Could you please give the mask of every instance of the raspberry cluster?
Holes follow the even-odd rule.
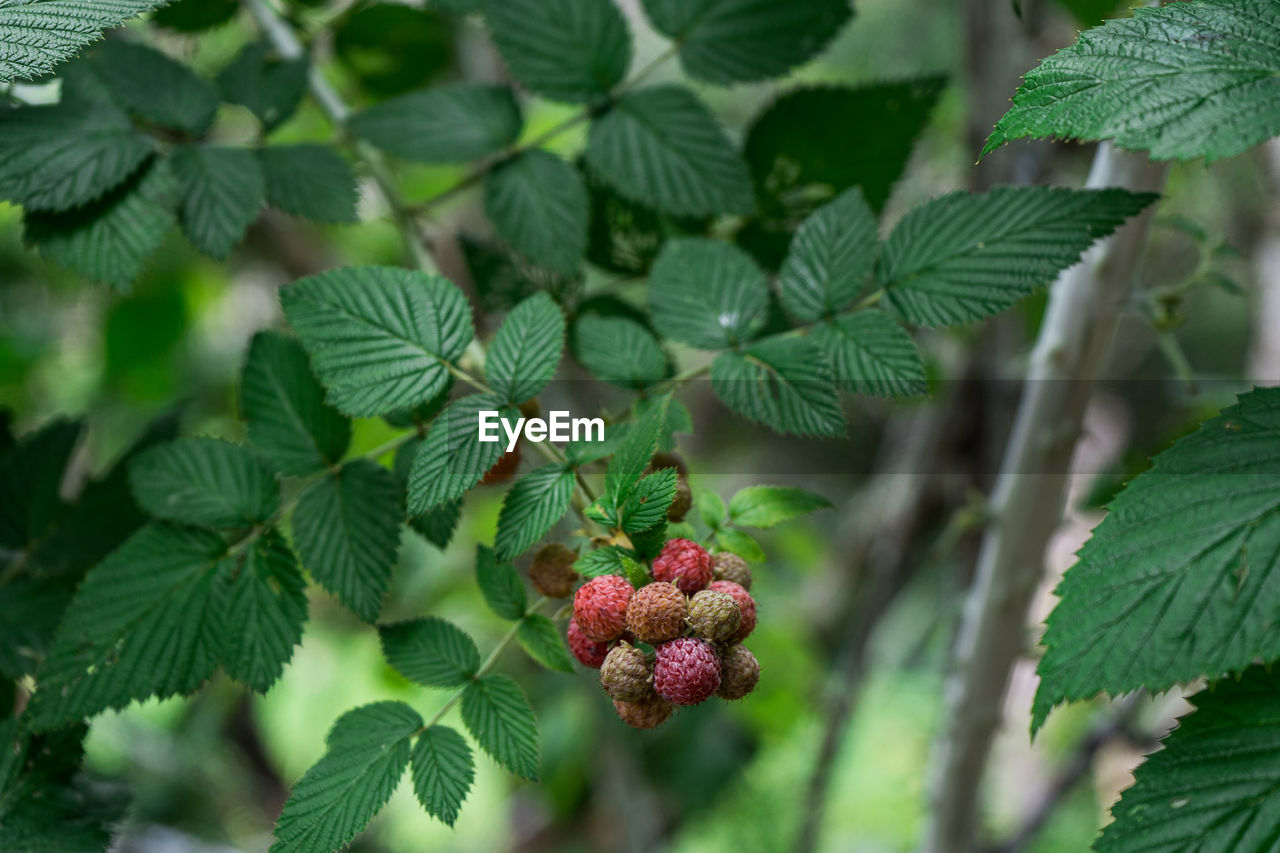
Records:
[[[676,706],[698,704],[715,696],[736,701],[753,691],[759,678],[759,661],[741,642],[756,628],[756,604],[749,592],[751,573],[744,560],[730,553],[711,555],[697,543],[686,539],[670,539],[652,562],[652,580],[638,589],[622,577],[609,575],[593,578],[576,591],[567,639],[573,655],[585,666],[600,669],[600,682],[622,720],[638,729],[651,729],[668,720]]]

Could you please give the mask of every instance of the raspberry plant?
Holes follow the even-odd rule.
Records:
[[[352,224],[387,213],[405,241],[405,267],[345,263],[280,289],[281,327],[256,333],[245,356],[238,397],[244,440],[178,435],[173,420],[158,421],[109,471],[70,496],[61,490],[87,422],[64,418],[5,441],[0,468],[0,671],[8,701],[0,727],[0,847],[6,850],[104,849],[122,805],[100,800],[77,773],[87,720],[140,699],[194,694],[219,670],[251,691],[266,691],[289,663],[307,620],[309,582],[323,587],[379,636],[386,661],[408,680],[444,691],[435,712],[386,701],[351,708],[328,732],[324,757],[296,782],[276,826],[274,850],[339,850],[363,830],[409,770],[416,795],[430,815],[452,825],[474,780],[473,743],[517,778],[539,778],[537,714],[516,682],[493,667],[512,640],[550,670],[595,667],[622,720],[643,730],[712,695],[744,701],[769,668],[742,644],[758,620],[750,583],[765,555],[751,534],[828,505],[824,497],[776,485],[751,486],[722,501],[673,452],[677,435],[697,429],[679,394],[703,375],[725,408],[752,423],[799,438],[846,435],[842,395],[923,396],[929,382],[912,330],[960,327],[1003,312],[1050,283],[1157,198],[1131,189],[1016,187],[948,194],[916,206],[887,228],[880,215],[946,81],[937,77],[779,91],[736,145],[693,86],[650,79],[667,62],[704,87],[771,80],[812,59],[853,16],[847,0],[643,0],[644,15],[670,46],[638,69],[627,21],[611,0],[438,0],[430,11],[367,3],[324,49],[329,20],[300,3],[208,0],[0,0],[0,82],[57,80],[56,88],[11,88],[0,116],[0,197],[22,209],[24,242],[48,261],[125,295],[175,227],[197,253],[225,260],[266,207],[317,222]],[[1192,717],[1139,773],[1098,846],[1126,850],[1153,831],[1170,849],[1264,849],[1275,840],[1277,756],[1269,735],[1276,703],[1273,586],[1278,552],[1279,392],[1259,388],[1165,452],[1124,490],[1063,583],[1045,638],[1035,726],[1061,701],[1211,679]],[[1021,136],[1108,139],[1157,159],[1232,156],[1280,131],[1280,2],[1191,0],[1105,24],[1030,72],[983,153]],[[486,603],[511,629],[486,653],[444,613],[381,622],[403,528],[447,546],[470,489],[511,475],[491,545],[477,548],[474,577]],[[567,360],[628,397],[607,412],[604,440],[521,444],[537,465],[476,438],[478,413],[532,414]],[[420,20],[481,20],[510,80],[430,83],[404,59],[388,69],[361,66],[363,38]],[[423,225],[443,203],[475,190],[492,236],[461,239],[476,301],[440,272]],[[239,16],[256,30],[214,76],[198,73],[172,45]],[[401,162],[467,164],[456,185],[411,202],[396,173]],[[302,143],[272,137],[308,100],[330,120],[330,136]],[[380,418],[399,432],[386,445],[353,451],[353,421]],[[545,131],[525,126],[533,97],[574,106],[567,119]],[[645,282],[642,305],[588,291],[601,275]],[[811,130],[839,112],[877,131],[853,140]],[[360,80],[356,101],[327,82],[334,67]],[[565,134],[587,127],[581,155],[563,156]],[[358,179],[378,189],[382,206],[359,204]],[[1233,780],[1202,803],[1203,777]],[[532,601],[518,566],[531,563]],[[943,832],[939,848],[970,842]]]

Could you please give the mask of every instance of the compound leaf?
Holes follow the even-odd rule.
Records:
[[[305,278],[281,290],[281,301],[286,316],[308,351],[331,404],[347,414],[358,416],[380,415],[428,401],[443,389],[450,376],[446,365],[460,356],[473,336],[470,309],[463,294],[447,279],[410,270],[375,266],[342,268]]]
[[[839,312],[855,299],[864,288],[871,274],[878,245],[878,225],[874,214],[857,187],[845,192],[810,216],[797,231],[779,275],[779,295],[784,308],[799,322],[810,323]]]

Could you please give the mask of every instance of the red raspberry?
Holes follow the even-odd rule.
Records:
[[[713,646],[703,640],[692,638],[678,638],[662,645],[657,650],[654,672],[654,688],[659,695],[676,705],[692,705],[700,703],[711,697],[719,688],[721,680],[721,664]]]
[[[731,552],[721,552],[713,556],[713,575],[715,580],[727,580],[737,583],[749,591],[751,586],[752,574],[749,566],[743,558]]]
[[[585,636],[575,620],[571,619],[568,625],[567,634],[568,645],[577,660],[585,666],[596,669],[600,668],[608,653],[608,643],[596,642]]]
[[[687,601],[683,593],[674,585],[664,582],[654,582],[643,587],[635,593],[630,602],[626,614],[627,627],[641,641],[654,644],[673,639],[684,633]]]
[[[748,591],[740,585],[731,581],[724,581],[718,580],[711,583],[709,589],[729,594],[737,601],[741,614],[740,627],[731,639],[736,642],[740,642],[752,633],[757,623],[757,614],[755,602]]]
[[[717,695],[723,698],[731,700],[741,699],[753,691],[759,679],[760,667],[758,660],[744,645],[733,645],[724,650],[721,655],[722,680]]]
[[[621,636],[626,629],[625,616],[628,604],[635,590],[625,579],[616,575],[605,575],[593,579],[579,589],[574,598],[574,618],[585,637],[598,642],[609,642]]]
[[[654,580],[671,582],[684,593],[691,594],[705,588],[712,579],[712,563],[710,555],[700,545],[687,539],[679,538],[666,542],[663,548],[652,564]]]
[[[659,725],[671,716],[673,708],[669,702],[658,695],[651,693],[639,701],[630,701],[614,700],[613,705],[620,718],[629,725],[638,729],[652,729]]]

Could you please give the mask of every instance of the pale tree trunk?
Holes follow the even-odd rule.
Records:
[[[990,503],[991,521],[980,550],[974,583],[967,598],[946,689],[942,728],[931,763],[934,772],[932,806],[923,846],[928,853],[967,853],[973,846],[978,826],[981,781],[1001,712],[1012,666],[1028,645],[1027,613],[1032,596],[1041,578],[1046,545],[1061,520],[1072,455],[1093,388],[1103,369],[1147,239],[1152,211],[1148,210],[1087,252],[1082,263],[1063,273],[1051,289],[1049,305],[1033,352],[1014,426]],[[1137,191],[1157,191],[1163,187],[1167,166],[1151,163],[1145,156],[1122,153],[1105,143],[1099,147],[1087,184],[1089,188],[1119,187]]]

